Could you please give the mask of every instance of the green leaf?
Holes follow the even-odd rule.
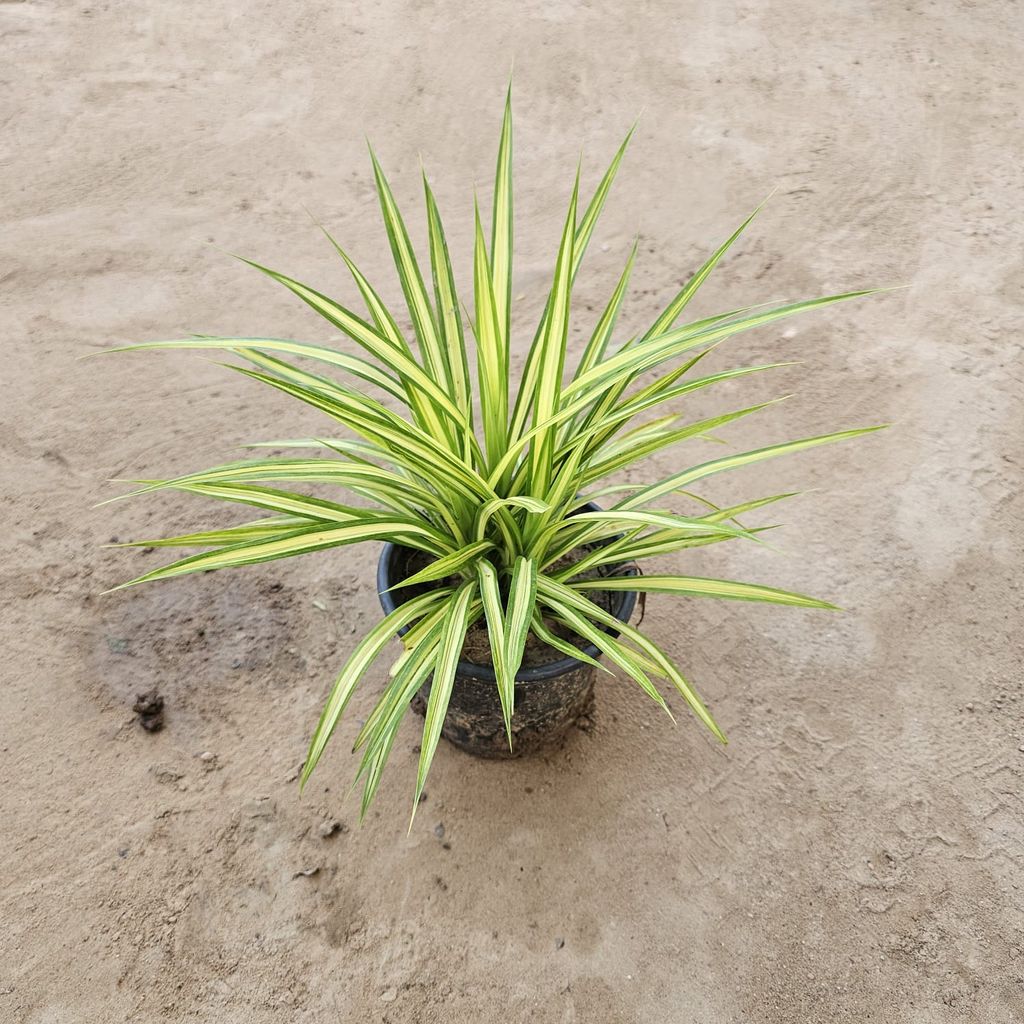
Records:
[[[593,231],[634,130],[635,126],[627,134],[609,166],[576,229],[573,246],[572,279],[576,277]],[[540,349],[539,341],[545,330],[551,301],[550,297],[527,356],[512,418],[510,437],[520,437],[533,407],[533,397],[537,387]]]
[[[604,358],[605,352],[614,330],[628,285],[638,247],[638,240],[635,239],[624,269],[580,359],[575,375],[577,377],[588,371],[591,367]]]
[[[612,674],[610,669],[578,647],[549,629],[535,606],[531,624],[531,630],[538,639],[552,648],[567,656],[587,664],[607,674]]]
[[[617,665],[639,684],[644,691],[671,717],[671,713],[663,697],[651,681],[644,669],[626,646],[589,622],[573,604],[576,595],[563,593],[567,588],[541,575],[538,580],[538,594],[543,603],[580,636],[594,645],[611,661]]]
[[[222,529],[197,532],[170,537],[118,543],[109,545],[111,547],[190,547],[225,546],[246,541],[277,537],[301,527],[311,525],[311,521],[302,517],[267,517],[256,521]]]
[[[784,362],[732,369],[696,379],[685,384],[661,390],[652,386],[627,402],[608,410],[599,417],[595,417],[588,426],[582,427],[560,448],[556,458],[562,457],[574,445],[585,444],[588,451],[599,450],[622,427],[643,412],[701,389],[745,375],[788,366],[794,364]]]
[[[251,503],[274,511],[293,512],[316,519],[342,520],[355,514],[350,507],[320,499],[267,489],[240,486],[258,481],[303,482],[331,484],[407,507],[410,502],[422,508],[439,509],[443,507],[442,499],[404,477],[369,463],[325,459],[280,459],[242,460],[172,479],[152,482],[138,490],[111,500],[170,488],[238,501],[253,497]],[[305,502],[305,507],[292,509],[273,503],[273,496]],[[266,500],[258,500],[262,494]]]
[[[395,540],[407,545],[443,552],[435,530],[422,523],[379,514],[364,521],[333,524],[318,523],[275,538],[241,543],[214,551],[196,554],[151,571],[112,589],[119,590],[146,582],[172,578],[191,573],[253,564],[360,542],[364,540]]]
[[[721,259],[765,205],[767,198],[751,213],[726,241],[702,266],[682,288],[644,336],[645,340],[665,333],[678,318],[693,296],[718,264]]]
[[[513,249],[513,204],[511,167],[512,153],[511,83],[507,94],[498,153],[494,188],[490,261],[492,271],[495,316],[505,352],[509,350],[510,336],[511,281]]]
[[[423,790],[428,772],[436,751],[454,683],[456,669],[469,624],[469,608],[478,584],[473,580],[465,583],[458,589],[452,599],[451,607],[443,626],[426,712],[413,806],[413,817]]]
[[[244,504],[269,511],[303,517],[308,524],[316,521],[342,523],[365,520],[366,510],[342,505],[322,499],[267,487],[228,483],[207,483],[173,482],[167,485],[172,489],[231,502]]]
[[[785,305],[699,330],[685,327],[656,336],[623,350],[596,365],[569,384],[563,393],[563,398],[587,389],[606,389],[622,379],[632,380],[640,373],[699,345],[707,345],[738,333],[794,315],[839,302],[878,293],[882,289],[866,289]]]
[[[344,354],[325,347],[283,339],[261,338],[226,338],[205,337],[180,340],[158,341],[107,348],[100,354],[131,351],[188,349],[197,350],[217,350],[235,352],[239,354],[266,350],[283,352],[329,364],[376,385],[395,397],[407,402],[407,394],[395,379],[372,364],[360,358]]]
[[[361,823],[378,787],[382,773],[404,715],[413,697],[426,681],[436,663],[441,626],[439,621],[422,639],[415,649],[411,652],[371,716],[377,720],[376,726],[366,740],[366,749],[356,779],[365,778],[360,810]]]
[[[430,563],[423,569],[391,587],[391,591],[410,587],[427,582],[435,581],[460,572],[475,561],[483,554],[494,547],[493,542],[482,540],[457,550]]]
[[[504,682],[499,679],[499,690],[504,686],[509,699],[503,701],[503,711],[507,706],[506,725],[511,750],[512,741],[511,716],[514,710],[514,688],[516,676],[521,666],[536,602],[537,584],[537,567],[534,561],[524,557],[516,558],[513,569],[504,624],[502,650],[502,675]]]
[[[641,460],[657,451],[670,447],[690,438],[701,436],[707,431],[753,414],[784,400],[778,399],[713,417],[676,429],[655,429],[649,436],[643,437],[637,434],[628,438],[628,443],[598,452],[595,458],[604,457],[592,463],[588,470],[581,474],[581,482],[585,485]]]
[[[474,331],[477,343],[477,362],[480,403],[488,470],[503,456],[507,442],[508,398],[508,354],[506,343],[498,317],[498,309],[493,287],[493,279],[478,208],[475,212],[474,286],[476,313]]]
[[[546,321],[540,338],[538,352],[539,379],[534,405],[533,423],[535,427],[550,419],[557,411],[562,379],[569,318],[572,264],[579,182],[577,173],[559,250]],[[544,499],[551,480],[555,438],[555,430],[549,429],[539,431],[530,448],[530,461],[531,495]]]
[[[495,496],[493,491],[481,477],[432,437],[416,426],[385,410],[368,405],[365,396],[352,397],[345,403],[337,396],[330,396],[252,371],[237,367],[239,372],[301,400],[343,423],[386,451],[393,460],[407,466],[423,479],[441,478],[463,496],[475,500],[482,496],[485,500]]]
[[[372,149],[370,153],[380,205],[395,264],[413,324],[430,378],[439,385],[446,397],[454,394],[445,350],[441,345],[433,312],[410,240],[390,187]],[[455,421],[464,420],[460,411],[456,409]]]
[[[488,630],[492,663],[495,673],[498,693],[510,750],[513,742],[512,737],[511,719],[514,709],[515,672],[509,673],[509,660],[506,647],[507,637],[505,618],[497,576],[494,568],[488,561],[479,561],[477,565],[477,579]]]
[[[301,775],[300,788],[304,787],[317,764],[330,738],[356,687],[382,650],[400,629],[421,617],[446,597],[442,591],[435,591],[415,598],[401,605],[382,620],[359,642],[336,679],[312,737]]]
[[[616,534],[633,525],[649,526],[703,534],[720,535],[726,537],[752,539],[749,532],[736,527],[712,523],[705,519],[696,519],[667,513],[642,510],[613,509],[608,511],[582,512],[557,522],[546,530],[534,544],[535,553],[543,552],[542,568],[548,566],[583,543],[602,537]]]
[[[366,746],[368,752],[381,741],[386,732],[399,724],[405,707],[416,691],[407,689],[420,666],[426,665],[427,669],[421,683],[432,670],[443,623],[447,616],[454,591],[446,587],[443,592],[445,600],[433,611],[414,623],[401,638],[404,650],[389,670],[390,681],[381,697],[362,726],[353,745],[353,752]]]
[[[409,356],[371,326],[334,300],[293,279],[248,260],[239,257],[244,262],[282,284],[305,302],[325,319],[344,332],[416,389],[428,401],[419,403],[419,407],[432,425],[440,439],[448,436],[441,417],[443,413],[466,427],[463,415],[446,391]]]
[[[696,596],[769,603],[782,605],[829,610],[839,610],[836,606],[821,600],[774,588],[760,585],[699,577],[642,575],[638,577],[602,577],[596,580],[583,580],[570,584],[574,589],[580,591],[596,589],[616,591],[625,590],[674,593],[686,596]]]
[[[459,303],[445,235],[439,211],[432,191],[424,174],[423,180],[427,210],[429,246],[439,326],[447,351],[447,362],[452,379],[456,403],[463,411],[467,424],[472,428],[473,414],[468,365]],[[469,448],[477,447],[474,442]]]
[[[586,589],[579,583],[566,586],[552,581],[546,589],[546,594],[553,594],[567,606],[579,613],[604,625],[619,630],[621,634],[639,647],[645,656],[652,661],[660,673],[670,680],[692,709],[722,743],[726,742],[725,736],[693,688],[678,669],[659,647],[638,631],[597,606],[575,591]],[[634,580],[646,577],[628,577]]]
[[[871,427],[848,430],[775,445],[714,460],[682,471],[640,489],[629,498],[617,504],[615,509],[632,509],[648,503],[664,495],[680,489],[695,481],[717,473],[741,467],[776,456],[806,449],[820,445],[864,435],[883,429],[885,424]]]
[[[475,525],[474,534],[478,540],[483,539],[485,535],[488,522],[496,513],[500,513],[503,508],[518,507],[536,514],[540,514],[548,511],[550,507],[547,503],[527,496],[517,495],[506,498],[496,498],[480,506]],[[518,535],[518,530],[511,533],[505,531],[506,540],[511,544]]]

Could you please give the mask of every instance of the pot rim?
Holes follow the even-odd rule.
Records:
[[[385,542],[378,562],[377,581],[378,598],[386,615],[400,607],[391,589],[396,581],[392,572],[392,563],[399,550],[414,550],[392,542]],[[592,667],[576,658],[565,656],[554,661],[534,666],[521,666],[515,677],[515,684],[543,681],[576,670],[581,667]],[[623,623],[628,623],[636,604],[638,591],[611,591],[612,603],[610,613]],[[478,679],[485,681],[496,681],[496,675],[492,667],[459,660],[456,671],[457,677]],[[588,642],[578,646],[583,652],[596,659],[602,654],[594,644]],[[620,575],[639,576],[639,567],[634,563],[626,563],[619,570]],[[610,626],[597,627],[614,639],[620,635],[619,631]],[[596,503],[589,503],[580,510],[600,510]],[[407,625],[397,632],[400,637],[409,629]]]

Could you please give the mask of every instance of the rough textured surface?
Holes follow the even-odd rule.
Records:
[[[524,5],[225,1],[207,5],[32,0],[0,4],[2,104],[3,552],[4,683],[0,691],[0,1020],[35,1024],[499,1021],[742,1024],[1008,1024],[1024,1017],[1021,600],[1021,58],[1020,5],[1004,2],[638,4],[526,0]],[[302,801],[295,772],[335,667],[378,612],[372,547],[98,597],[100,591],[161,557],[100,550],[102,541],[182,529],[204,519],[202,501],[168,497],[92,510],[113,477],[164,475],[231,458],[238,442],[321,430],[320,420],[197,357],[142,354],[76,363],[75,357],[113,343],[204,330],[330,339],[313,315],[216,247],[239,251],[351,296],[344,274],[302,209],[323,218],[375,280],[390,280],[362,137],[370,132],[403,200],[418,200],[418,153],[432,171],[467,297],[473,182],[487,195],[505,72],[516,57],[520,337],[537,318],[579,145],[586,142],[585,187],[642,107],[641,128],[578,286],[577,346],[639,228],[642,248],[626,324],[641,329],[703,255],[774,185],[777,197],[699,303],[702,311],[850,286],[910,282],[911,290],[731,341],[716,366],[784,357],[804,364],[700,398],[696,416],[798,389],[801,396],[728,432],[735,445],[889,419],[899,427],[865,442],[760,466],[707,489],[719,499],[813,486],[819,492],[779,509],[787,558],[749,545],[712,548],[688,560],[694,571],[777,583],[838,600],[846,615],[652,598],[643,627],[669,646],[710,700],[732,743],[718,748],[674,702],[676,727],[626,682],[599,681],[593,727],[550,758],[486,763],[443,749],[410,836],[405,834],[418,737],[411,719],[367,826],[354,828],[348,747],[383,678],[373,675]],[[163,730],[144,732],[131,705],[154,688],[165,699]]]
[[[549,678],[516,684],[515,712],[511,720],[513,741],[510,745],[495,681],[457,675],[442,729],[442,736],[467,753],[486,758],[505,759],[537,754],[542,751],[554,753],[582,717],[591,718],[596,668],[580,663],[576,668]],[[432,680],[413,699],[412,707],[420,715],[426,715]]]

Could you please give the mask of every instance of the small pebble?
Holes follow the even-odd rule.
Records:
[[[318,828],[318,834],[323,838],[328,838],[332,836],[343,828],[341,822],[334,820],[326,820],[321,823]]]
[[[974,709],[974,704],[972,703],[967,703],[964,708],[968,711],[973,711]]]
[[[199,755],[199,759],[204,762],[208,763],[214,761],[216,757],[216,755],[209,751],[204,751]]]
[[[394,1002],[397,998],[397,988],[391,987],[381,994],[381,1001],[388,1003]]]
[[[434,828],[433,831],[435,835],[438,839],[443,839],[445,835],[445,829],[444,824],[439,822]]]
[[[555,943],[555,949],[560,950],[564,947],[565,943],[564,938],[556,938]]]

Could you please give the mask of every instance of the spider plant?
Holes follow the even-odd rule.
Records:
[[[513,217],[511,99],[508,95],[500,137],[489,238],[476,208],[473,272],[474,316],[463,316],[440,214],[429,184],[423,180],[429,265],[419,260],[387,179],[371,149],[373,172],[386,232],[413,329],[409,335],[344,249],[325,231],[367,307],[366,315],[281,272],[244,260],[294,294],[366,353],[358,357],[321,344],[271,338],[195,336],[113,349],[215,349],[237,357],[230,369],[312,407],[348,432],[343,436],[263,442],[267,447],[296,449],[291,457],[253,458],[170,479],[136,481],[135,494],[171,490],[249,506],[267,515],[234,526],[133,542],[138,545],[205,549],[135,578],[122,587],[331,549],[366,541],[391,541],[423,553],[426,566],[401,585],[426,585],[361,638],[337,677],[313,735],[301,777],[307,782],[360,681],[400,629],[404,648],[356,740],[365,814],[411,699],[432,676],[415,783],[415,808],[436,750],[468,628],[483,618],[492,648],[497,690],[510,740],[517,677],[529,631],[563,655],[594,662],[580,647],[591,643],[665,711],[670,710],[654,680],[666,680],[719,740],[725,737],[689,681],[659,644],[590,601],[591,591],[630,590],[831,610],[828,602],[763,585],[667,573],[590,575],[584,573],[727,541],[760,542],[738,517],[791,496],[784,492],[721,508],[692,489],[714,475],[881,428],[847,429],[712,458],[646,482],[614,483],[615,475],[661,452],[771,406],[766,402],[692,421],[681,412],[679,402],[724,382],[789,364],[751,365],[712,371],[703,362],[727,337],[870,292],[856,291],[781,305],[739,308],[680,324],[697,291],[758,212],[751,214],[703,263],[650,325],[622,338],[617,326],[638,249],[634,243],[617,283],[577,360],[571,362],[568,341],[572,288],[630,137],[620,146],[589,202],[582,204],[577,170],[555,260],[553,279],[516,388],[510,374]],[[324,485],[357,498],[311,496],[302,485]],[[604,511],[578,511],[595,497],[612,503]]]

